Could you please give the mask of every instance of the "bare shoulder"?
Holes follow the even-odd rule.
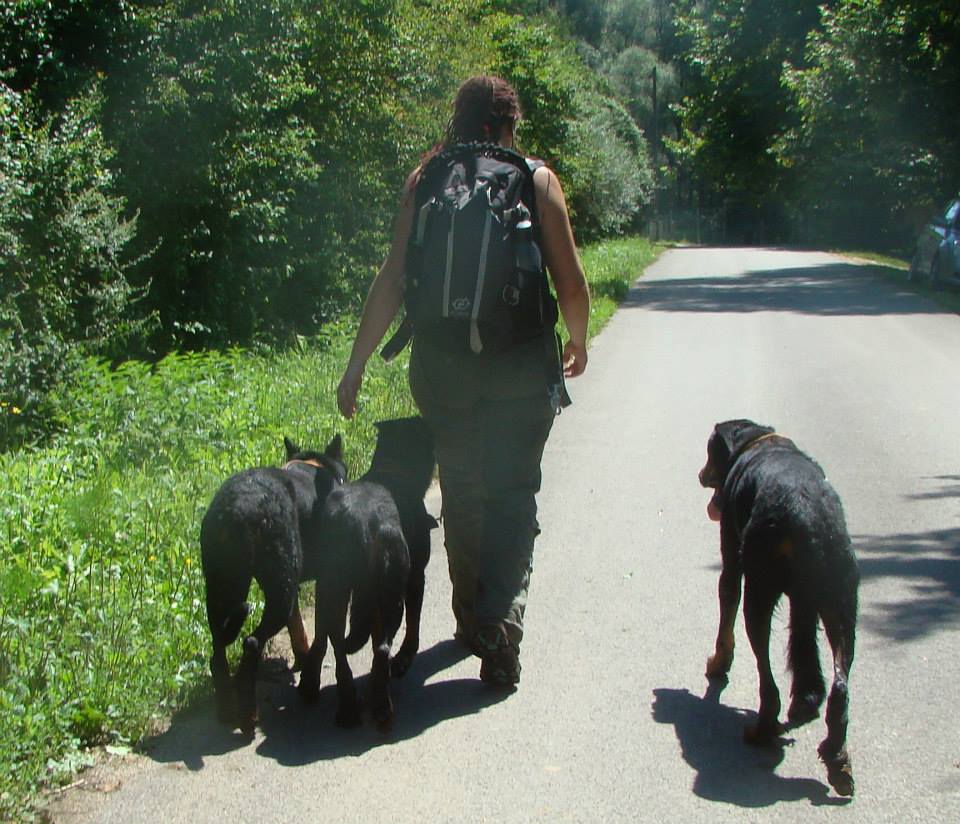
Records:
[[[405,206],[412,203],[414,194],[422,173],[422,166],[418,165],[407,177],[404,183],[401,193],[401,205]]]
[[[562,188],[559,179],[552,169],[546,166],[542,166],[534,171],[534,188],[537,206],[542,224],[549,224],[554,221],[567,221],[567,206]]]
[[[533,176],[534,184],[537,194],[545,194],[554,186],[559,187],[559,182],[557,176],[550,167],[544,164],[535,169]]]

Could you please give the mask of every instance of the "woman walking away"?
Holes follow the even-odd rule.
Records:
[[[352,352],[338,388],[338,407],[347,418],[353,417],[365,367],[404,301],[406,306],[405,329],[413,332],[409,381],[414,401],[434,431],[442,497],[442,511],[457,636],[481,658],[480,679],[509,688],[520,681],[519,655],[535,538],[539,532],[535,497],[541,486],[541,458],[554,418],[568,402],[562,378],[579,376],[587,366],[586,338],[590,299],[558,178],[546,165],[513,152],[514,130],[521,113],[515,90],[501,78],[481,76],[468,79],[459,89],[443,142],[432,149],[407,179],[391,248],[369,291]],[[570,336],[561,352],[555,326],[558,305]],[[557,296],[554,302],[546,279],[548,274]]]

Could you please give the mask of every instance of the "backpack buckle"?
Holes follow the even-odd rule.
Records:
[[[506,284],[503,288],[501,298],[506,305],[512,307],[518,306],[520,301],[520,291],[518,287],[513,284]]]

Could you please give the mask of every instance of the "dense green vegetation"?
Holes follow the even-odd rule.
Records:
[[[886,251],[907,249],[921,220],[960,187],[960,114],[948,101],[960,81],[960,11],[952,0],[727,0],[678,0],[678,27],[685,44],[681,57],[686,86],[684,99],[677,108],[681,127],[674,147],[698,181],[702,202],[723,206],[729,239],[855,245]]]
[[[960,115],[950,101],[960,79],[960,13],[949,0],[525,0],[113,0],[0,0],[0,430],[0,450],[48,436],[60,426],[59,387],[86,355],[157,360],[169,352],[235,346],[284,346],[357,308],[385,247],[398,188],[423,151],[439,138],[458,81],[475,72],[501,73],[518,87],[526,114],[519,136],[522,148],[551,162],[564,184],[580,242],[652,228],[661,235],[711,241],[844,245],[907,254],[918,225],[934,206],[956,193],[960,171]]]
[[[62,400],[63,430],[50,446],[0,455],[0,492],[4,562],[0,574],[0,732],[0,820],[22,812],[33,788],[40,781],[58,783],[84,762],[84,748],[96,743],[121,748],[136,742],[153,720],[166,716],[198,689],[209,689],[209,652],[198,541],[200,518],[215,489],[230,473],[249,466],[278,464],[282,459],[284,434],[305,446],[321,448],[335,432],[343,432],[349,469],[355,476],[369,463],[376,420],[414,413],[406,381],[405,355],[390,365],[371,362],[354,422],[344,422],[335,410],[335,389],[352,341],[353,323],[343,323],[280,353],[256,354],[246,350],[168,356],[153,365],[133,360],[114,370],[103,360],[87,358],[75,372]],[[594,333],[609,318],[630,283],[657,251],[646,241],[621,239],[587,247],[583,255],[596,298],[589,326]]]
[[[286,345],[357,308],[383,252],[401,183],[424,151],[440,138],[454,91],[461,80],[478,71],[503,74],[519,87],[526,116],[518,138],[527,152],[548,159],[563,179],[581,242],[631,227],[649,198],[651,180],[645,142],[634,121],[549,18],[514,14],[526,5],[476,0],[370,0],[342,3],[319,0],[170,0],[166,2],[0,1],[0,187],[0,329],[0,400],[21,414],[0,417],[0,448],[56,430],[61,416],[58,388],[82,355],[161,357],[170,351],[239,345]]]

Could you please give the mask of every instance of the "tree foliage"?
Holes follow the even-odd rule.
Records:
[[[956,193],[960,177],[960,113],[952,102],[960,85],[960,15],[955,4],[933,0],[906,3],[889,0],[845,0],[824,11],[822,28],[812,33],[806,53],[806,67],[787,71],[785,85],[797,96],[798,125],[783,136],[778,153],[782,164],[798,171],[797,209],[805,220],[807,234],[843,242],[903,249],[910,245],[919,221],[936,205]]]
[[[174,344],[246,343],[256,339],[283,340],[295,331],[315,328],[338,313],[352,292],[347,276],[368,263],[379,242],[387,191],[383,171],[396,165],[395,126],[386,110],[396,56],[389,0],[352,4],[244,0],[201,4],[177,0],[150,17],[137,19],[128,31],[122,65],[107,85],[111,105],[104,129],[116,147],[122,193],[141,210],[141,247],[157,249],[139,273],[141,283],[151,282],[150,303],[160,314],[166,338],[154,342],[160,351]]]
[[[581,240],[623,230],[635,221],[650,197],[646,144],[604,79],[587,67],[544,2],[507,3],[502,0],[366,0],[347,4],[323,0],[75,0],[0,0],[0,76],[5,84],[0,163],[9,169],[0,227],[5,243],[2,359],[7,376],[0,402],[44,416],[41,398],[55,387],[54,375],[69,368],[67,353],[75,343],[101,354],[158,357],[174,349],[286,343],[358,308],[387,244],[400,185],[423,152],[441,137],[456,86],[471,73],[500,73],[517,86],[526,116],[521,132],[522,147],[552,163],[563,180]],[[29,216],[44,215],[43,233]],[[19,358],[32,342],[33,360]]]
[[[772,149],[780,136],[795,125],[792,93],[780,82],[784,64],[802,65],[806,37],[818,19],[820,0],[712,0],[702,3],[685,1],[679,23],[688,45],[684,55],[687,85],[686,94],[678,109],[683,129],[673,148],[699,179],[707,201],[728,207],[728,237],[744,240],[780,239],[787,228],[779,218],[788,183]]]
[[[114,194],[109,152],[98,124],[101,97],[95,86],[73,99],[56,121],[38,114],[28,99],[0,82],[0,273],[0,414],[0,443],[16,440],[22,433],[47,427],[56,416],[56,389],[77,357],[88,353],[117,358],[148,329],[149,318],[136,306],[140,293],[126,277],[133,263],[127,250],[136,230],[136,219],[123,220],[124,202]]]
[[[684,0],[679,21],[683,39],[685,97],[678,108],[684,132],[672,146],[682,164],[694,171],[707,200],[726,208],[729,227],[743,239],[859,244],[886,250],[909,248],[918,221],[932,204],[956,192],[958,176],[958,114],[951,101],[960,81],[960,10],[948,0],[834,0],[824,3],[813,0]]]

